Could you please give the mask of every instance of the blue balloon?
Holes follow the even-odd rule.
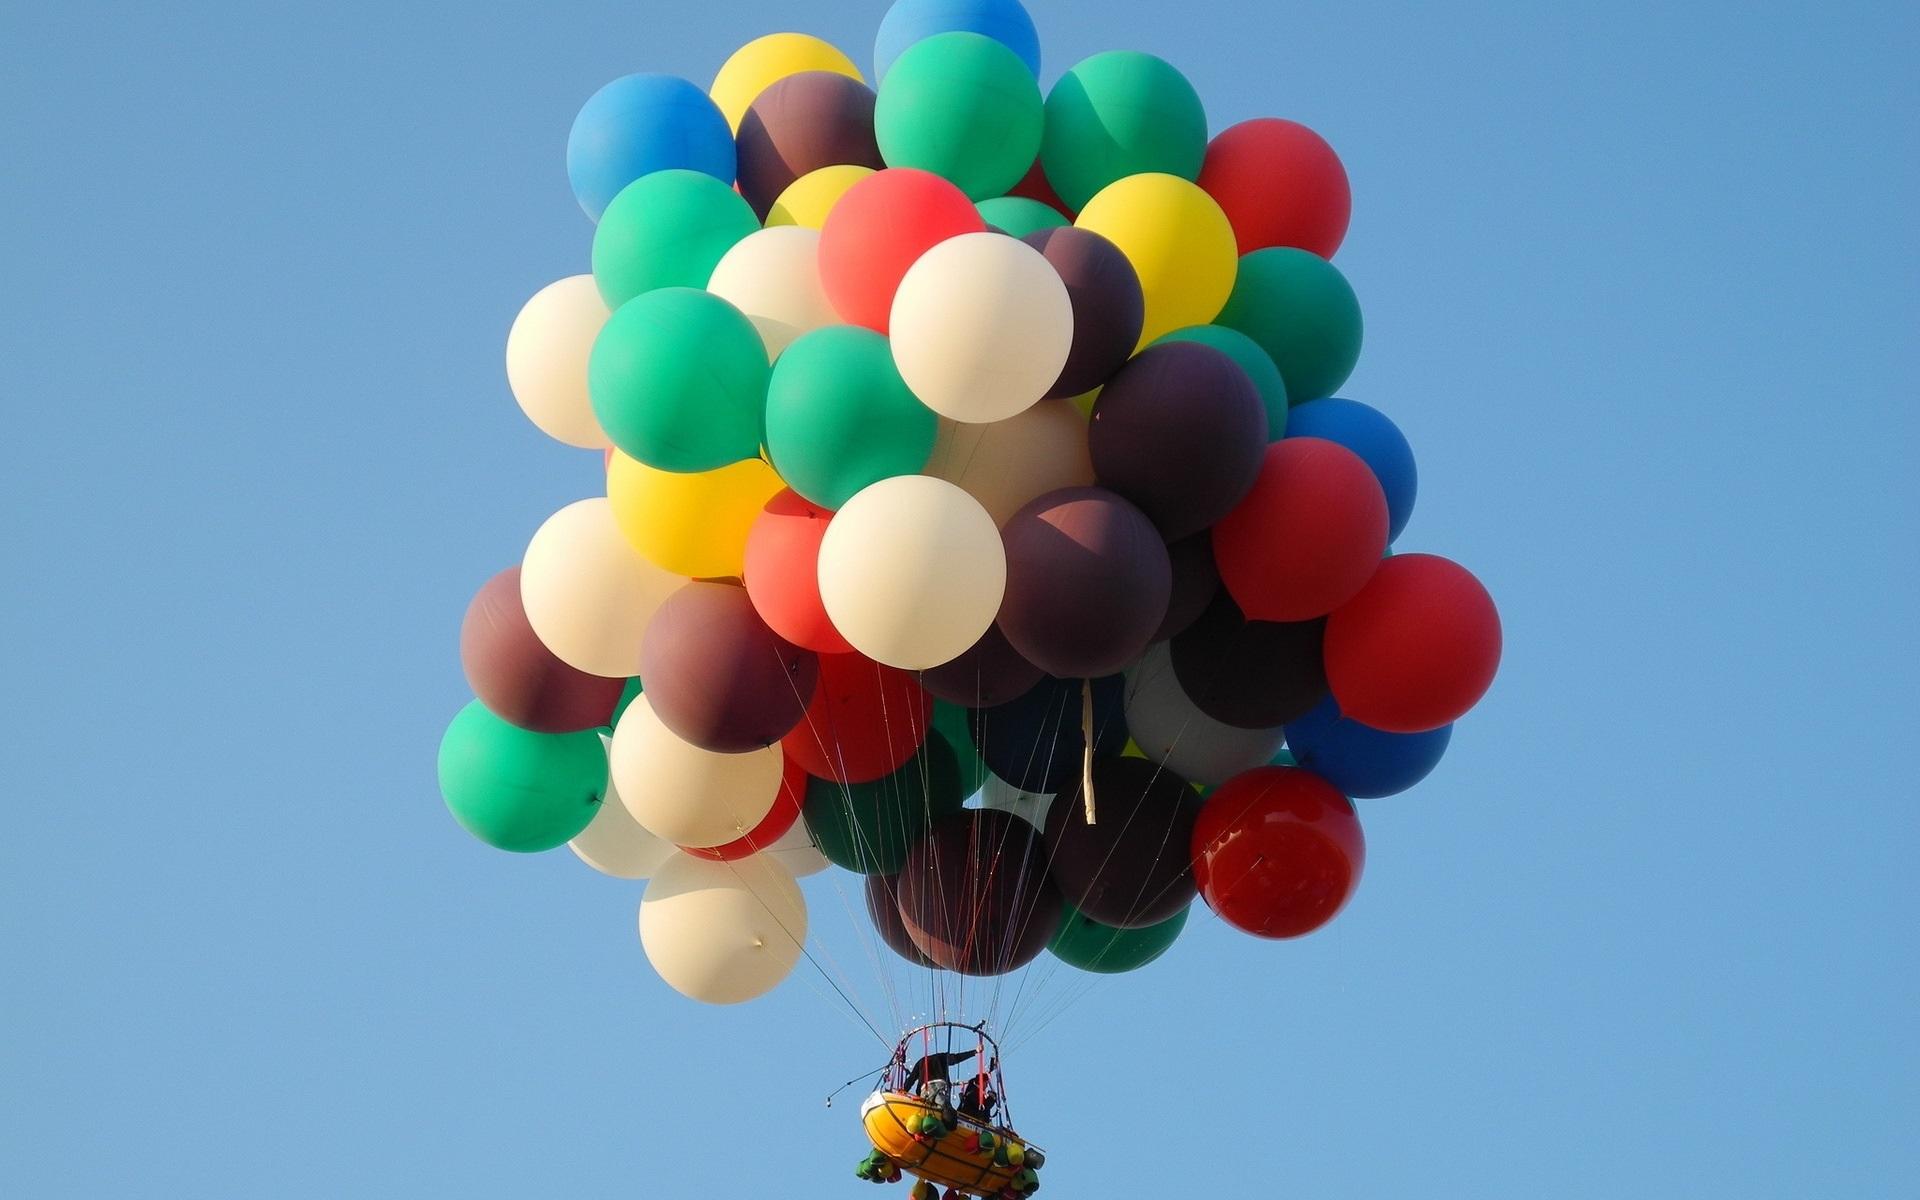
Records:
[[[896,58],[913,43],[939,34],[960,31],[976,33],[1000,42],[1015,52],[1038,78],[1041,60],[1039,39],[1031,18],[1018,0],[897,0],[885,14],[876,37],[874,60],[876,81],[881,80]]]
[[[1022,791],[1049,795],[1072,789],[1081,776],[1084,756],[1082,680],[1048,677],[1018,699],[990,708],[969,710],[974,741],[986,766],[1000,779]],[[1128,738],[1124,715],[1125,689],[1123,676],[1115,675],[1092,680],[1095,752],[1116,756],[1124,750]]]
[[[622,188],[644,175],[675,168],[694,170],[732,184],[737,169],[735,143],[726,118],[706,93],[684,78],[651,73],[628,75],[605,85],[589,99],[576,116],[567,143],[567,169],[572,189],[583,209],[596,222]]]
[[[1356,401],[1336,397],[1315,400],[1291,408],[1286,429],[1286,437],[1313,437],[1336,442],[1354,452],[1368,464],[1380,483],[1387,501],[1390,519],[1389,542],[1398,538],[1411,516],[1417,492],[1417,471],[1413,454],[1403,434],[1392,421],[1376,409]]]
[[[1288,748],[1301,767],[1313,771],[1351,798],[1378,798],[1399,794],[1420,782],[1438,765],[1450,741],[1453,725],[1418,734],[1398,734],[1378,730],[1341,716],[1333,697],[1328,697],[1311,712],[1285,727]]]

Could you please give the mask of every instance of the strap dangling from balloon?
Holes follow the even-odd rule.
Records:
[[[1094,705],[1092,691],[1092,680],[1083,680],[1081,715],[1084,749],[1082,778],[1081,782],[1086,823],[1090,826],[1096,824],[1093,785],[1094,734]]]

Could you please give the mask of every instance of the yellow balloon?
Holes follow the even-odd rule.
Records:
[[[764,89],[787,76],[810,71],[829,71],[863,82],[864,78],[850,58],[831,44],[810,35],[789,32],[766,35],[750,42],[732,54],[717,73],[709,93],[736,132],[748,108]]]
[[[816,230],[823,228],[827,216],[847,190],[862,179],[874,173],[872,168],[849,163],[818,168],[798,178],[783,191],[771,208],[765,224],[768,228],[784,225],[796,225]]]
[[[698,474],[660,471],[616,451],[608,472],[608,495],[619,529],[644,558],[676,575],[705,579],[741,576],[748,533],[769,499],[785,486],[769,464],[756,458]]]
[[[1140,343],[1141,347],[1172,330],[1211,322],[1224,307],[1233,290],[1239,256],[1234,231],[1218,204],[1196,184],[1172,175],[1151,173],[1124,177],[1101,190],[1080,213],[1075,225],[1106,237],[1122,251],[1138,273],[1145,301],[1145,320]]]

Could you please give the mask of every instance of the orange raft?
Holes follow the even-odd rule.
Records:
[[[905,1092],[885,1090],[871,1094],[861,1108],[863,1125],[875,1148],[903,1171],[939,1186],[977,1197],[1023,1196],[1034,1190],[1035,1170],[1045,1157],[1011,1131],[966,1116],[949,1114],[952,1124],[942,1120],[941,1107]]]

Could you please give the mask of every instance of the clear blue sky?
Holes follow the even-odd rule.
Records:
[[[1422,499],[1402,544],[1472,564],[1504,606],[1504,674],[1435,777],[1409,796],[1364,804],[1370,862],[1355,902],[1332,928],[1298,943],[1264,944],[1203,919],[1156,969],[1100,985],[1008,1063],[1023,1125],[1051,1150],[1047,1196],[1887,1196],[1912,1193],[1920,1112],[1916,728],[1920,264],[1920,36],[1911,4],[1165,3],[1035,3],[1051,78],[1096,49],[1146,48],[1186,70],[1218,127],[1257,114],[1304,119],[1343,153],[1357,196],[1343,266],[1366,308],[1367,350],[1347,392],[1395,415],[1420,455]],[[544,441],[511,403],[500,366],[505,329],[526,295],[586,266],[589,228],[565,186],[562,147],[577,104],[614,75],[656,68],[702,81],[748,36],[798,26],[866,57],[883,4],[374,4],[14,4],[0,18],[0,400],[5,406],[5,740],[0,742],[0,1180],[33,1197],[858,1196],[854,1114],[819,1099],[878,1052],[802,979],[743,1009],[697,1009],[653,978],[632,929],[638,888],[593,875],[564,852],[526,860],[485,850],[446,817],[432,775],[439,731],[464,698],[455,634],[467,598],[553,510],[595,488],[592,458]]]

